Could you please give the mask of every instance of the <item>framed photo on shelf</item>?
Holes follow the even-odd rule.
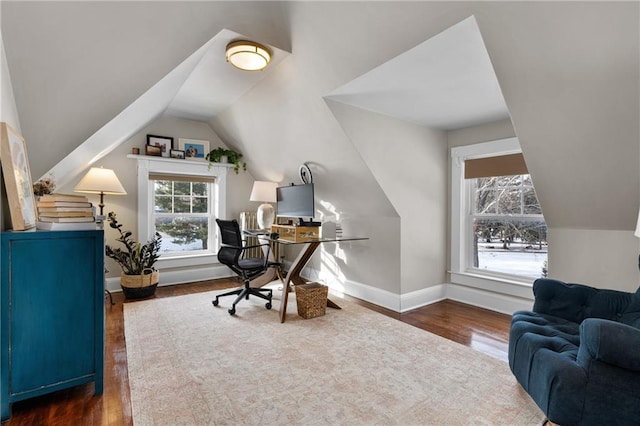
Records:
[[[21,135],[7,124],[3,122],[0,125],[0,156],[3,172],[5,185],[13,230],[20,231],[35,228],[37,217],[35,200],[25,142]]]
[[[170,157],[170,151],[173,147],[173,138],[169,137],[154,135],[147,134],[147,145],[155,146],[160,148],[162,157]]]
[[[179,138],[178,143],[178,149],[184,150],[185,154],[185,158],[190,159],[204,159],[210,150],[209,145],[209,141],[191,139]]]
[[[185,159],[185,151],[183,150],[171,149],[170,152],[170,156],[171,158],[180,159]]]
[[[154,156],[162,156],[162,152],[160,147],[155,145],[146,145],[145,148],[145,155]]]

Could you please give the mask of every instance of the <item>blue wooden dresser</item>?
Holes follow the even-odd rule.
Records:
[[[84,383],[95,382],[95,395],[103,394],[104,328],[104,231],[37,231],[28,232],[2,232],[1,240],[0,346],[1,365],[0,382],[1,420],[9,419],[11,403]]]

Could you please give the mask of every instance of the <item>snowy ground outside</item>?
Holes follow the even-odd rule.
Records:
[[[202,250],[202,240],[197,240],[191,243],[187,244],[177,244],[172,242],[173,238],[164,232],[160,232],[162,239],[160,253],[177,252],[191,251],[198,250]]]
[[[496,247],[501,247],[501,243],[497,244],[492,244],[493,248],[486,244],[479,244],[479,250],[478,254],[479,262],[479,269],[514,275],[526,276],[532,278],[538,278],[542,276],[542,270],[544,263],[547,259],[547,250],[545,246],[540,250],[524,249],[513,244],[508,251]]]

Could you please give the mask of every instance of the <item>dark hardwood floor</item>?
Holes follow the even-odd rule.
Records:
[[[93,384],[81,386],[13,404],[12,418],[2,426],[31,425],[132,425],[126,350],[124,338],[123,297],[117,292],[113,297],[116,304],[111,307],[107,301],[106,312],[106,339],[104,393],[101,398],[93,396]],[[349,297],[349,299],[380,313],[473,348],[506,361],[510,316],[452,301],[444,301],[401,314]],[[228,288],[238,286],[238,281],[225,279],[157,288],[156,297],[167,297]]]

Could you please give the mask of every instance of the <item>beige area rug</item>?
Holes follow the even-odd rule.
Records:
[[[280,291],[274,291],[274,309],[266,310],[263,302],[253,298],[237,304],[237,315],[233,317],[226,312],[233,298],[222,298],[219,308],[211,305],[214,292],[128,303],[124,307],[125,329],[133,417],[135,425],[497,425],[541,425],[545,417],[517,383],[505,362],[346,301],[334,298],[344,309],[328,309],[325,316],[305,320],[298,316],[294,297],[290,297],[287,321],[281,325],[278,314]]]

